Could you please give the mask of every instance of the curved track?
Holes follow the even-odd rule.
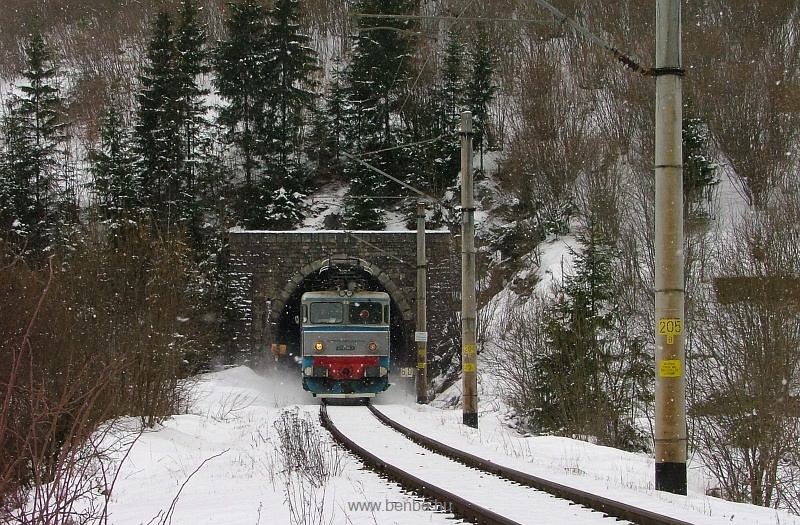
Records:
[[[625,520],[638,525],[694,525],[683,520],[656,513],[594,494],[570,487],[498,464],[442,443],[414,431],[394,421],[374,406],[369,405],[370,412],[384,424],[390,427],[412,441],[430,450],[453,459],[465,465],[550,494],[559,498],[571,501],[619,520]]]
[[[609,500],[584,493],[573,494],[568,487],[551,484],[552,492],[542,490],[542,486],[549,484],[544,480],[531,480],[532,476],[507,469],[428,439],[390,420],[376,409],[356,406],[323,406],[320,412],[322,423],[341,444],[358,455],[370,467],[407,488],[448,507],[456,515],[475,523],[513,525],[553,523],[554,518],[561,525],[585,525],[598,524],[609,525],[615,521],[631,521],[643,525],[690,525],[685,522],[630,508],[624,510],[625,514],[638,516],[636,520],[618,515],[621,511]],[[377,424],[376,416],[387,425]]]
[[[320,411],[321,422],[341,444],[359,456],[371,468],[423,496],[446,505],[458,516],[475,523],[513,525],[551,523],[555,516],[560,525],[601,523],[610,524],[613,520],[643,525],[693,525],[687,522],[579,490],[503,466],[444,444],[416,432],[392,420],[373,406],[323,406]],[[378,426],[375,417],[384,424]]]

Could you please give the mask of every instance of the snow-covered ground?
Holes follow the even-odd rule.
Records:
[[[280,455],[278,433],[274,424],[286,410],[296,410],[299,416],[318,425],[319,402],[302,390],[296,375],[278,370],[257,372],[244,366],[200,376],[192,383],[193,401],[187,414],[173,416],[162,425],[140,435],[123,461],[123,448],[114,457],[121,464],[109,505],[110,525],[168,524],[179,525],[212,524],[291,524],[290,507],[307,511],[305,523],[334,524],[390,524],[453,523],[451,514],[426,511],[419,500],[374,473],[364,470],[357,460],[333,447],[327,451],[338,465],[327,482],[317,489],[287,475]],[[695,523],[715,522],[782,525],[800,523],[798,517],[768,509],[727,502],[704,495],[706,480],[699,468],[690,464],[690,496],[684,497],[653,491],[653,459],[562,437],[522,437],[504,423],[504,409],[488,391],[483,391],[479,429],[464,428],[460,409],[415,405],[413,396],[395,387],[377,399],[376,404],[408,426],[491,459],[509,461],[541,475],[599,490],[610,496],[620,495],[675,511],[676,517],[696,516]],[[317,438],[326,442],[330,438],[320,429]],[[552,516],[553,523],[559,523],[559,516]]]
[[[257,373],[245,366],[197,377],[193,384],[194,400],[188,414],[174,416],[157,428],[142,433],[122,462],[109,505],[109,523],[116,525],[134,525],[154,523],[186,524],[291,524],[290,504],[307,512],[307,523],[359,524],[364,523],[453,523],[446,513],[422,512],[421,502],[362,467],[353,457],[331,444],[326,448],[340,467],[323,487],[315,488],[286,474],[279,450],[278,432],[274,424],[286,410],[297,410],[300,419],[307,417],[318,429],[320,439],[329,442],[330,438],[318,423],[319,402],[302,390],[298,377],[283,370]],[[412,402],[400,392],[387,395],[387,399]],[[412,510],[384,510],[388,502],[400,509],[404,503]],[[381,503],[381,510],[367,509],[360,504]],[[120,461],[127,450],[120,448],[114,460]]]

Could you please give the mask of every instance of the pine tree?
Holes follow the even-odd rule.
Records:
[[[25,236],[29,248],[40,249],[58,240],[59,232],[76,221],[77,202],[71,202],[77,198],[64,192],[71,185],[64,175],[70,171],[63,160],[67,157],[63,102],[54,59],[41,34],[35,33],[25,45],[26,67],[22,74],[24,81],[18,88],[23,94],[11,96],[4,119],[5,147],[2,175],[4,180],[0,186],[5,202],[2,212],[6,222],[10,222],[16,232]]]
[[[138,119],[135,126],[138,155],[141,161],[142,186],[145,196],[145,204],[149,206],[157,220],[173,223],[180,218],[180,205],[178,201],[182,198],[183,185],[180,178],[182,165],[185,157],[182,141],[181,125],[182,121],[180,78],[178,67],[178,52],[175,44],[174,23],[173,16],[167,11],[160,11],[155,19],[152,38],[148,46],[147,61],[140,79],[142,87],[138,97]]]

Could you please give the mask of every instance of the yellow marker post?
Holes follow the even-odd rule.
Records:
[[[475,213],[472,165],[472,113],[466,110],[462,113],[461,126],[462,148],[462,270],[462,376],[463,422],[466,426],[478,428],[477,356],[475,351],[477,322],[475,264],[476,260],[475,237]]]
[[[684,311],[684,273],[682,108],[681,5],[681,0],[656,0],[656,36],[654,77],[656,81],[655,108],[655,200],[654,204],[655,232],[654,240],[655,336],[655,361],[656,369],[654,440],[655,450],[655,490],[687,495],[687,436],[685,391],[686,383],[682,364],[685,360],[683,327]],[[669,365],[673,361],[680,361],[680,366]]]

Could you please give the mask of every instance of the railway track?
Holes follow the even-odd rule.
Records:
[[[556,523],[560,525],[579,524],[611,524],[613,520],[642,525],[696,525],[685,521],[639,508],[521,472],[451,447],[420,434],[392,420],[373,406],[320,406],[321,421],[339,443],[360,457],[368,466],[410,490],[445,506],[458,516],[474,523],[508,525]]]

